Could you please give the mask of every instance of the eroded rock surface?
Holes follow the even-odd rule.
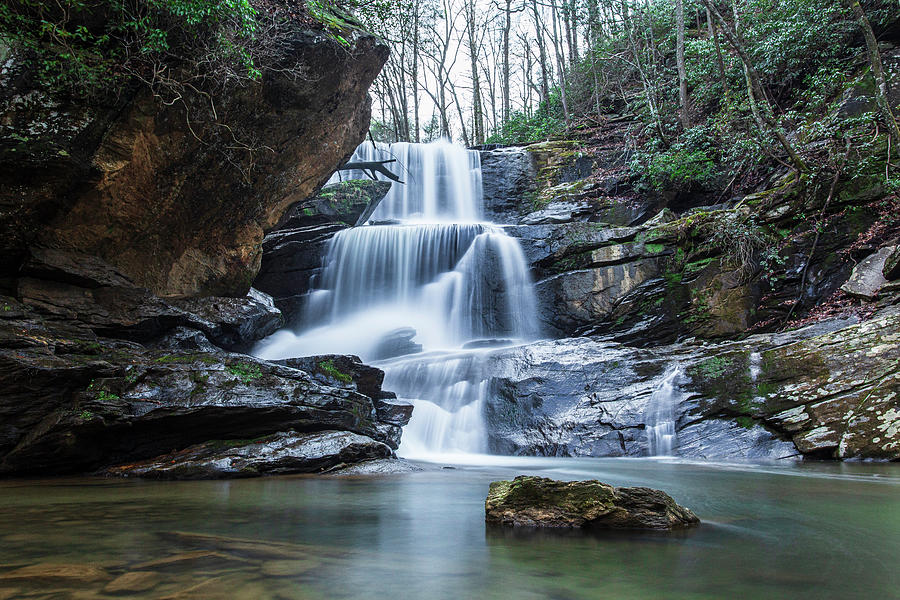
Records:
[[[646,456],[650,450],[649,427],[664,380],[673,368],[683,369],[684,379],[676,386],[671,418],[677,438],[674,454],[685,457],[715,459],[774,459],[794,457],[900,459],[900,309],[893,307],[862,323],[839,319],[787,333],[754,335],[742,341],[717,344],[676,344],[646,349],[586,337],[543,342],[492,352],[484,369],[493,375],[486,413],[490,448],[497,453],[569,456]]]
[[[212,440],[242,440],[289,430],[308,432],[329,430],[349,432],[372,439],[372,444],[398,446],[403,417],[387,413],[383,422],[376,411],[375,399],[389,401],[392,396],[380,389],[384,374],[349,357],[331,357],[338,365],[356,365],[355,378],[335,370],[348,381],[321,380],[296,367],[261,361],[246,355],[227,352],[221,346],[248,346],[262,334],[278,313],[264,297],[203,299],[169,303],[137,287],[90,286],[98,283],[96,278],[74,284],[33,280],[68,292],[48,295],[45,303],[29,292],[20,299],[0,297],[0,451],[0,474],[83,472],[126,461],[142,459]],[[323,440],[321,456],[332,455]]]
[[[313,433],[284,432],[249,440],[215,440],[192,446],[178,452],[163,455],[149,461],[116,466],[104,471],[110,475],[162,479],[209,479],[255,477],[262,475],[319,472],[336,466],[392,457],[392,448],[367,436],[345,431],[322,431]]]
[[[245,295],[260,265],[263,233],[278,222],[288,207],[314,193],[363,139],[371,117],[368,89],[387,57],[388,48],[370,37],[361,37],[350,50],[322,34],[299,29],[289,32],[272,64],[259,65],[265,74],[258,84],[244,86],[216,99],[218,114],[228,115],[228,130],[210,121],[188,123],[183,104],[159,104],[145,88],[125,85],[113,99],[74,104],[21,86],[26,81],[14,61],[6,63],[0,81],[0,176],[5,184],[0,191],[0,278],[14,275],[33,248],[52,248],[99,257],[140,286],[158,295]],[[251,153],[221,149],[236,145],[230,135],[248,143],[259,139],[265,147]],[[198,96],[196,103],[209,103],[206,97]],[[304,77],[290,75],[300,69]]]
[[[518,527],[577,528],[592,529],[638,529],[667,530],[696,526],[701,522],[690,510],[679,505],[665,492],[645,487],[619,488],[596,481],[583,481],[565,482],[531,476],[520,476],[511,481],[499,481],[491,483],[485,506],[485,519],[488,524]]]

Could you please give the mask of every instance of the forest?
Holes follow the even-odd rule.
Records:
[[[898,135],[887,96],[890,73],[882,64],[881,55],[896,38],[900,8],[893,1],[771,0],[585,0],[446,0],[345,4],[368,29],[389,40],[394,51],[373,89],[377,100],[371,135],[382,141],[424,141],[447,136],[468,145],[524,143],[583,135],[611,116],[634,119],[631,166],[651,185],[701,189],[741,182],[782,162],[802,172],[838,168],[850,142],[857,164],[876,160],[885,168],[884,133],[888,133],[895,147]],[[835,109],[853,87],[874,87],[877,110],[848,115]]]

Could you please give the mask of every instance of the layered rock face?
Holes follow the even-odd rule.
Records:
[[[224,97],[211,97],[230,130],[210,122],[191,122],[187,105],[158,103],[145,88],[127,88],[109,102],[73,103],[28,88],[28,77],[12,56],[0,70],[0,199],[0,278],[13,277],[34,248],[51,248],[99,257],[140,286],[158,295],[245,295],[261,263],[263,233],[275,225],[288,207],[312,195],[362,140],[370,121],[369,87],[387,58],[388,48],[369,37],[362,37],[350,51],[321,33],[293,30],[258,84],[245,86]]]
[[[244,347],[281,325],[281,315],[266,296],[256,292],[245,298],[208,298],[169,303],[137,287],[108,285],[113,272],[109,267],[107,279],[80,279],[78,283],[41,280],[32,287],[24,287],[21,298],[0,297],[0,381],[4,390],[0,400],[0,475],[83,472],[178,451],[177,455],[142,466],[113,469],[107,473],[160,477],[216,477],[320,470],[344,462],[392,455],[409,414],[388,410],[393,395],[381,390],[382,373],[350,357],[324,357],[318,361],[319,371],[307,364],[277,364],[226,351],[222,347]],[[241,455],[236,449],[250,447],[254,456]],[[225,468],[225,462],[249,462]],[[203,444],[203,451],[188,447]]]
[[[555,142],[483,152],[485,187],[486,211],[502,216],[509,234],[519,239],[536,283],[544,334],[557,339],[493,353],[486,371],[495,374],[486,412],[491,450],[498,453],[576,456],[642,456],[661,452],[653,444],[664,423],[673,454],[695,458],[744,459],[800,457],[900,459],[900,395],[896,349],[897,303],[900,299],[897,229],[889,227],[892,198],[863,177],[839,184],[826,212],[809,181],[773,177],[769,189],[714,205],[715,198],[637,190],[625,167],[624,130],[611,122],[596,140]],[[775,334],[797,317],[817,325]],[[818,214],[826,229],[819,235],[803,214]]]
[[[366,91],[387,58],[387,47],[364,36],[349,50],[321,33],[291,30],[273,64],[263,65],[263,80],[214,101],[237,137],[250,133],[259,146],[252,157],[220,144],[224,129],[212,123],[186,123],[188,106],[159,104],[137,87],[123,89],[114,103],[75,104],[28,88],[28,77],[12,56],[0,70],[0,232],[0,475],[75,473],[102,469],[108,474],[166,478],[247,476],[273,473],[318,471],[353,462],[392,456],[409,413],[381,388],[382,372],[361,365],[356,357],[325,357],[325,374],[310,365],[268,363],[243,354],[258,340],[283,326],[284,318],[270,296],[249,288],[261,264],[263,232],[277,225],[289,207],[311,196],[355,149],[368,127],[370,102]]]
[[[789,333],[755,335],[739,342],[716,344],[677,344],[645,349],[587,337],[548,341],[493,353],[486,368],[495,373],[487,413],[491,449],[497,453],[557,456],[644,456],[652,452],[653,425],[658,425],[660,409],[668,407],[676,456],[709,459],[775,459],[795,457],[900,459],[900,415],[896,407],[900,381],[899,311],[893,307],[862,323],[836,319]]]
[[[816,196],[814,183],[789,176],[774,179],[769,189],[714,205],[715,197],[637,190],[626,168],[625,130],[612,123],[595,139],[578,142],[550,142],[481,153],[495,181],[484,175],[486,212],[503,216],[507,232],[520,240],[535,279],[546,333],[558,337],[589,334],[611,334],[618,340],[646,346],[688,338],[723,339],[753,330],[772,331],[807,313],[824,300],[860,307],[852,296],[865,302],[864,313],[891,305],[899,298],[898,270],[890,260],[900,239],[895,228],[885,227],[896,202],[865,177],[839,184],[832,202],[819,217],[827,225],[820,236],[801,215],[820,214],[824,199]]]

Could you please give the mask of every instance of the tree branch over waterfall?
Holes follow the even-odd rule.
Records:
[[[396,162],[396,158],[382,161],[366,161],[348,162],[337,170],[361,170],[368,173],[372,179],[376,179],[375,172],[381,173],[389,179],[398,183],[404,184],[397,175],[384,166],[386,164]]]

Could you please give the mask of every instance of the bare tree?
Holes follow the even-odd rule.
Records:
[[[759,76],[743,44],[740,40],[737,33],[733,31],[711,0],[702,0],[706,7],[717,20],[726,39],[739,56],[744,66],[746,75],[749,100],[754,115],[761,127],[765,125],[774,133],[779,142],[799,172],[806,172],[808,169],[805,163],[790,143],[777,122],[771,105],[765,92]]]
[[[888,94],[889,90],[882,63],[877,40],[867,17],[858,0],[844,0],[844,4],[852,10],[865,38],[869,62],[876,85],[876,101],[883,118],[890,129],[891,134],[894,138],[896,144],[900,144],[900,130],[890,105]]]
[[[679,83],[680,118],[683,129],[688,130],[691,126],[691,119],[690,115],[691,109],[688,93],[687,76],[685,61],[685,33],[684,10],[684,0],[676,0],[676,63]]]

